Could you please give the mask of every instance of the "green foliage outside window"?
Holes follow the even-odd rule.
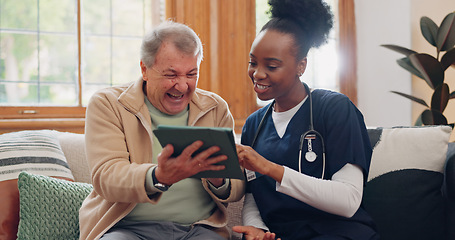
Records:
[[[86,104],[91,94],[98,89],[135,80],[140,76],[139,57],[140,44],[144,32],[150,28],[151,20],[151,0],[21,0],[0,0],[0,105],[9,106],[29,105],[34,106],[77,106]],[[78,23],[81,30],[80,39],[78,35]],[[78,20],[78,9],[79,5],[81,14]],[[82,89],[78,88],[81,80]],[[81,90],[82,99],[78,98]]]

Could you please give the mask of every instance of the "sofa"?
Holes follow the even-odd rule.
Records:
[[[455,147],[449,140],[452,129],[446,126],[424,127],[374,128],[368,129],[371,142],[374,148],[370,172],[364,191],[363,205],[373,218],[383,239],[455,239]],[[1,196],[8,196],[0,198],[0,239],[17,239],[30,239],[78,239],[78,224],[77,213],[82,201],[91,190],[90,175],[85,155],[84,135],[72,133],[47,130],[31,130],[0,135],[0,186]],[[241,224],[242,200],[228,205],[229,227]],[[16,176],[2,177],[6,172],[19,172]],[[240,240],[242,235],[233,232],[233,239]],[[40,165],[43,160],[47,165],[37,167],[32,164]],[[16,212],[11,210],[16,200]],[[18,196],[14,200],[14,190]],[[20,164],[10,163],[18,160]],[[13,164],[17,169],[11,170]],[[7,151],[13,152],[5,155]]]

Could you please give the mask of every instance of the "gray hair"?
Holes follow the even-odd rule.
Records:
[[[172,43],[183,53],[190,55],[198,55],[198,60],[201,61],[203,57],[203,49],[202,44],[200,39],[194,31],[189,27],[183,24],[171,21],[167,21],[160,24],[155,28],[151,31],[146,34],[143,39],[141,49],[141,59],[144,64],[148,67],[150,67],[154,64],[155,58],[163,42],[168,41]]]

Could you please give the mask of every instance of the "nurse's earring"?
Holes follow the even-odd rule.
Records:
[[[298,64],[298,69],[297,73],[298,71],[298,76],[301,77],[305,71],[306,69],[307,63],[307,59],[306,57],[302,59]]]

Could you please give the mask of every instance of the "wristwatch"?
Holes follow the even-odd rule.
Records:
[[[155,174],[156,166],[152,171],[152,178],[154,187],[163,192],[168,190],[169,189],[171,185],[166,185],[158,182],[157,178],[156,178]]]

